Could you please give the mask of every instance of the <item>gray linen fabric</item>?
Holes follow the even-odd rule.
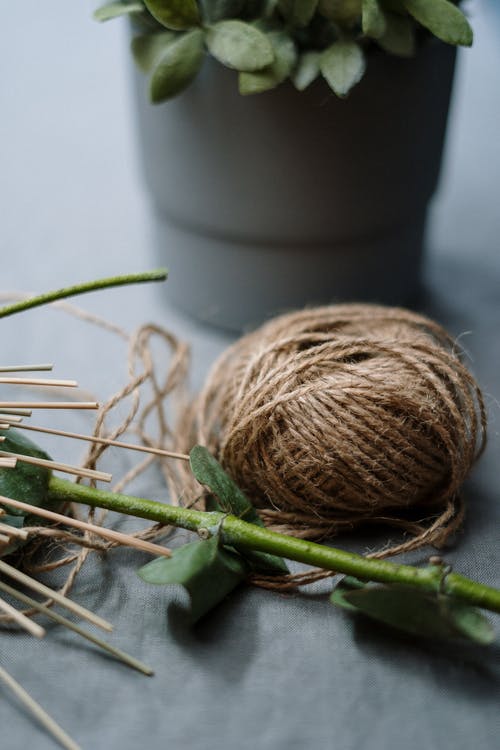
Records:
[[[310,595],[281,596],[253,589],[240,589],[192,633],[166,612],[183,594],[147,587],[134,573],[146,556],[119,550],[104,559],[93,555],[76,582],[74,597],[116,624],[112,642],[154,666],[157,676],[148,679],[118,664],[72,634],[54,626],[42,643],[23,635],[0,632],[0,661],[87,750],[187,748],[191,750],[305,750],[331,747],[340,750],[488,750],[498,746],[500,665],[498,644],[486,651],[475,647],[428,645],[352,620],[328,605],[321,585]],[[155,266],[148,249],[148,208],[137,178],[129,112],[126,50],[119,23],[100,28],[89,19],[93,3],[28,2],[3,8],[1,183],[1,289],[43,290],[79,280]],[[489,448],[466,488],[469,511],[465,530],[448,556],[457,570],[499,587],[499,523],[500,373],[499,144],[498,33],[491,5],[474,4],[477,46],[461,56],[445,170],[429,236],[428,289],[424,309],[448,326],[470,354],[471,364],[485,391],[490,415]],[[53,360],[59,377],[76,377],[82,386],[106,398],[125,378],[124,348],[107,335],[53,310],[2,321],[2,361]],[[78,303],[130,329],[144,320],[154,319],[194,345],[193,386],[200,385],[210,363],[230,339],[183,318],[164,304],[160,290],[148,287],[91,296]],[[56,745],[0,685],[0,748],[6,750],[28,747],[46,750]],[[154,471],[134,484],[134,493],[163,500],[166,492]],[[54,439],[43,442],[61,460],[78,460],[83,448]],[[91,418],[81,414],[62,422],[69,427],[88,430]],[[107,463],[119,474],[129,459],[115,451]],[[354,538],[339,542],[361,551],[378,540]]]

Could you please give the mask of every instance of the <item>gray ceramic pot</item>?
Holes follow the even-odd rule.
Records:
[[[356,299],[406,305],[416,297],[420,281],[426,211],[438,179],[456,51],[441,43],[429,43],[414,60],[400,60],[381,53],[370,55],[366,76],[345,101],[335,97],[321,79],[302,94],[286,83],[274,91],[252,97],[238,95],[236,74],[208,59],[197,81],[181,96],[158,107],[147,103],[145,78],[136,73],[136,100],[143,170],[155,213],[155,239],[161,264],[167,265],[171,274],[166,293],[181,308],[202,319],[231,329],[242,329],[276,313],[310,304]]]

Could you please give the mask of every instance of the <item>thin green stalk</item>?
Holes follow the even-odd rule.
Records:
[[[500,613],[500,590],[475,582],[456,573],[450,573],[443,579],[442,568],[433,565],[421,568],[378,560],[368,559],[363,556],[277,533],[243,521],[237,517],[218,512],[204,512],[187,509],[140,498],[104,491],[52,477],[49,486],[49,498],[54,502],[77,502],[183,528],[195,532],[201,529],[216,530],[222,523],[221,532],[222,542],[242,550],[253,550],[268,553],[307,564],[349,575],[368,581],[408,584],[429,591],[439,591],[458,597],[471,604]]]
[[[6,317],[13,314],[69,297],[108,288],[132,284],[159,281],[164,281],[167,277],[167,271],[163,268],[155,271],[111,277],[94,281],[84,283],[52,291],[0,308],[0,318]]]

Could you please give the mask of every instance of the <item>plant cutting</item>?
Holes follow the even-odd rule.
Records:
[[[239,332],[286,309],[353,299],[393,304],[411,305],[420,294],[427,208],[438,182],[457,46],[470,46],[473,36],[469,22],[457,4],[444,0],[366,0],[196,1],[148,0],[144,2],[113,2],[96,11],[96,18],[103,20],[125,15],[129,20],[132,53],[136,63],[133,79],[134,107],[143,177],[151,200],[153,219],[152,239],[162,264],[167,264],[176,282],[165,293],[177,306],[201,319]]]
[[[335,590],[331,602],[349,610],[359,612],[414,634],[446,638],[467,637],[479,643],[490,643],[494,637],[493,629],[476,608],[500,612],[500,591],[468,579],[456,573],[438,557],[431,558],[429,566],[421,568],[378,560],[370,560],[358,555],[266,530],[249,501],[204,447],[195,445],[189,458],[192,471],[197,478],[212,489],[217,506],[226,510],[203,512],[106,491],[73,483],[52,476],[41,501],[42,507],[74,501],[197,532],[201,539],[181,546],[170,556],[168,552],[142,568],[139,573],[146,582],[159,585],[182,584],[190,593],[193,623],[205,615],[253,572],[265,573],[270,576],[281,576],[288,572],[283,557],[348,575]],[[16,501],[20,486],[14,470],[9,475],[9,497],[1,497],[4,508],[22,507],[25,515],[37,512],[36,507]],[[383,587],[367,586],[367,582],[384,583]],[[423,605],[427,611],[423,615],[416,614]]]

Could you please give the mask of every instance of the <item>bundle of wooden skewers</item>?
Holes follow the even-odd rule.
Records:
[[[1,493],[4,487],[9,486],[8,474],[23,466],[34,467],[48,473],[58,472],[93,481],[112,482],[112,475],[106,472],[52,460],[32,444],[21,436],[23,432],[48,434],[87,442],[93,445],[110,446],[142,452],[152,456],[189,458],[158,448],[32,424],[30,418],[41,410],[98,410],[100,405],[96,401],[48,400],[3,400],[0,406],[0,619],[37,638],[44,638],[46,629],[32,619],[33,615],[39,614],[72,631],[130,667],[146,675],[153,675],[153,669],[114,646],[57,611],[56,607],[104,631],[111,632],[114,625],[74,601],[65,594],[46,585],[3,559],[37,536],[37,526],[25,525],[27,519],[40,518],[42,524],[50,523],[52,528],[76,529],[79,534],[92,535],[117,545],[132,547],[155,556],[169,556],[170,552],[164,547],[146,540],[57,512]],[[76,381],[32,376],[53,369],[53,364],[40,364],[0,365],[0,387],[22,387],[32,389],[70,389],[79,387]],[[79,747],[33,697],[29,695],[13,676],[0,663],[0,681],[16,695],[19,700],[47,730],[61,746],[74,750]],[[102,286],[115,286],[136,281],[162,280],[166,275],[162,272],[108,280],[63,290],[11,306],[14,312]],[[9,308],[2,308],[1,315],[10,314]],[[14,449],[16,445],[21,445],[19,452]]]

